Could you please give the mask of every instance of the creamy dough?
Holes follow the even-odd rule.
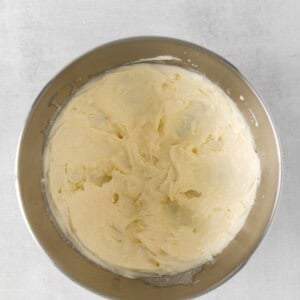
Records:
[[[173,66],[144,63],[116,69],[94,80],[77,93],[59,115],[50,133],[44,159],[44,167],[49,204],[63,232],[83,254],[106,268],[129,277],[136,277],[148,274],[174,274],[208,262],[225,248],[242,227],[253,203],[260,175],[260,165],[249,128],[232,100],[218,87],[202,75]]]

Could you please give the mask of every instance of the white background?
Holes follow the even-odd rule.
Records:
[[[204,46],[222,55],[238,67],[260,93],[271,113],[278,129],[283,149],[284,179],[280,204],[273,225],[259,248],[245,267],[227,283],[206,295],[202,299],[300,299],[300,187],[299,182],[300,128],[300,1],[270,0],[190,1],[186,0],[178,1],[173,0],[85,1],[35,0],[25,1],[0,0],[0,162],[0,299],[99,299],[97,296],[73,283],[52,265],[47,257],[31,237],[20,212],[15,192],[14,162],[18,136],[30,107],[40,90],[58,71],[75,58],[94,47],[117,38],[139,35],[157,35],[181,38]]]

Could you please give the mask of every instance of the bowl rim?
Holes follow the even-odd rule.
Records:
[[[38,237],[34,233],[33,227],[26,213],[24,202],[21,196],[20,171],[20,161],[21,147],[26,129],[37,104],[39,103],[41,97],[55,79],[62,73],[72,65],[76,63],[85,57],[104,48],[126,42],[154,40],[157,41],[166,41],[187,46],[203,52],[220,62],[222,62],[236,74],[241,80],[245,82],[248,87],[254,95],[263,109],[271,128],[274,138],[277,150],[278,170],[278,177],[276,191],[273,208],[264,230],[257,241],[257,242],[252,248],[249,255],[234,269],[222,279],[197,294],[199,296],[203,295],[211,291],[222,285],[241,270],[246,264],[260,245],[266,234],[269,230],[274,220],[274,217],[278,208],[282,185],[282,148],[278,133],[277,127],[274,123],[274,119],[271,115],[270,110],[268,110],[260,95],[256,90],[239,70],[239,69],[226,59],[220,55],[204,47],[191,42],[176,38],[163,36],[151,35],[138,35],[140,36],[135,36],[117,39],[100,45],[95,47],[72,60],[52,76],[51,78],[36,96],[28,111],[21,131],[18,139],[16,151],[14,177],[17,200],[18,201],[22,216],[31,235],[35,241],[43,251],[46,256],[57,268],[64,275],[80,286],[97,295],[101,295],[110,297],[111,295],[91,288],[71,276],[59,265],[55,261],[49,254],[48,249],[41,244]]]

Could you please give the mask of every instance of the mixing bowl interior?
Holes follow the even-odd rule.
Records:
[[[141,37],[117,41],[98,48],[84,55],[69,65],[52,80],[42,91],[33,105],[20,140],[17,165],[18,188],[20,200],[29,226],[36,239],[52,260],[65,274],[78,283],[100,294],[116,298],[141,299],[170,299],[183,298],[199,295],[222,283],[242,267],[256,248],[263,237],[273,215],[278,196],[280,180],[280,156],[277,138],[271,121],[265,109],[258,96],[248,83],[236,69],[222,58],[205,49],[198,46],[174,39],[150,37]],[[160,63],[173,64],[192,69],[202,73],[228,93],[238,106],[250,127],[255,140],[256,147],[261,163],[262,173],[261,182],[257,192],[256,201],[242,230],[224,251],[216,257],[215,262],[204,266],[200,272],[193,276],[193,284],[187,285],[180,284],[164,287],[153,286],[139,279],[128,279],[105,270],[84,258],[65,241],[53,224],[46,209],[46,200],[44,196],[41,182],[42,174],[42,161],[43,149],[50,126],[60,109],[81,86],[91,78],[113,68],[142,59],[152,58],[159,56],[172,56],[179,59],[173,60],[161,58]]]

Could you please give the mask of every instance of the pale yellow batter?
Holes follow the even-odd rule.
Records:
[[[50,206],[62,230],[82,253],[101,265],[125,276],[136,277],[147,274],[173,274],[203,264],[222,251],[242,227],[253,203],[260,174],[260,166],[248,126],[232,100],[219,88],[203,76],[174,66],[143,63],[117,69],[94,80],[83,88],[61,112],[51,131],[45,155],[45,175]]]

